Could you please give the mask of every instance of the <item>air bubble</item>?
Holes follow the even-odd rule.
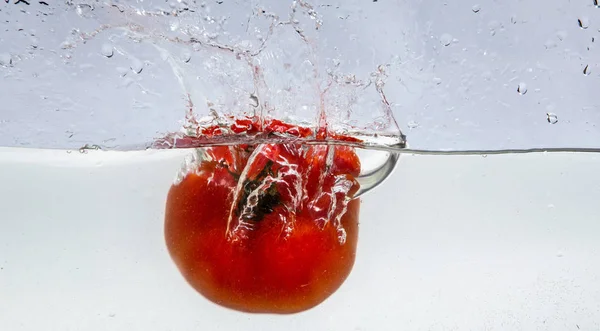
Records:
[[[445,46],[449,46],[452,42],[453,38],[450,34],[446,33],[445,33],[440,36],[440,43]]]
[[[550,112],[545,115],[547,115],[547,119],[548,123],[552,124],[556,124],[558,122],[558,118],[556,114]]]
[[[106,57],[109,58],[111,58],[114,54],[113,46],[109,44],[103,44],[101,48],[101,54]]]
[[[525,95],[527,92],[528,91],[526,83],[520,82],[517,88],[517,92],[522,95]]]
[[[578,19],[578,24],[582,29],[586,29],[589,27],[590,21],[589,23],[589,18],[585,17],[584,17]]]

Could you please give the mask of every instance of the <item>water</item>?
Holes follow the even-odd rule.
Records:
[[[5,28],[0,59],[5,94],[10,97],[1,110],[0,145],[74,148],[70,151],[0,149],[0,330],[175,330],[206,329],[323,330],[513,330],[600,329],[598,251],[600,180],[597,171],[600,161],[594,84],[598,77],[594,41],[598,21],[595,0],[575,4],[556,0],[542,6],[515,1],[493,3],[345,2],[334,6],[303,1],[200,2],[146,0],[51,4],[15,2],[0,9]],[[340,290],[317,308],[290,316],[250,315],[222,308],[204,299],[187,285],[166,252],[163,236],[164,205],[167,192],[189,150],[142,150],[179,132],[183,147],[195,146],[197,120],[217,121],[227,114],[270,116],[320,128],[328,118],[331,131],[362,137],[367,148],[403,153],[398,168],[389,179],[363,197],[358,255],[353,272]],[[406,149],[401,129],[408,129],[413,150]],[[524,146],[558,146],[524,150]],[[590,147],[569,151],[565,146]],[[211,143],[239,143],[212,139]],[[358,127],[368,132],[347,132]]]
[[[333,296],[312,310],[289,316],[251,315],[222,308],[201,297],[185,283],[168,256],[162,239],[165,196],[188,150],[109,152],[91,149],[85,152],[0,148],[0,311],[0,325],[7,330],[189,330],[193,329],[330,330],[467,330],[540,330],[599,329],[600,313],[596,308],[600,295],[600,265],[595,262],[600,251],[598,214],[600,194],[600,153],[565,152],[456,155],[405,154],[391,177],[362,198],[357,261],[349,278]]]

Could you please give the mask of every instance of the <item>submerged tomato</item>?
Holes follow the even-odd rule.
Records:
[[[352,148],[347,147],[263,144],[256,146],[240,145],[232,147],[220,146],[207,148],[201,162],[169,191],[166,208],[165,237],[168,251],[187,282],[209,300],[226,307],[242,311],[257,313],[294,313],[314,307],[326,299],[341,286],[353,267],[358,233],[359,200],[351,198],[358,188],[356,178],[360,171],[360,163]]]

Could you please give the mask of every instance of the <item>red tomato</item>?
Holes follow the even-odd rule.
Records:
[[[207,157],[179,183],[171,187],[166,204],[165,237],[168,250],[177,267],[189,284],[206,298],[220,305],[242,311],[256,313],[295,313],[314,307],[325,300],[340,287],[349,274],[354,264],[358,230],[359,199],[350,199],[359,187],[356,178],[360,171],[359,159],[352,148],[336,146],[267,145],[221,146],[206,148]]]

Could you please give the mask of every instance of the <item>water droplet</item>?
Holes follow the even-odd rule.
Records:
[[[547,49],[551,49],[556,47],[557,45],[556,41],[552,40],[553,39],[549,39],[545,42],[544,47]]]
[[[137,74],[139,74],[141,73],[143,69],[143,65],[142,61],[139,60],[134,58],[131,62],[130,66],[131,70]]]
[[[510,19],[510,20],[512,24],[516,24],[517,22],[517,17],[514,15],[512,15]]]
[[[556,208],[555,207],[555,205],[553,204],[549,204],[546,206],[550,209]]]
[[[78,4],[76,10],[77,14],[82,17],[89,17],[91,16],[91,12],[95,9],[93,7],[87,4]]]
[[[557,255],[555,256],[560,258],[564,256],[564,253],[561,251],[559,251],[555,254]]]
[[[33,36],[30,39],[30,44],[32,48],[37,49],[39,44],[39,39],[37,37]]]
[[[472,10],[474,13],[478,13],[481,9],[481,6],[478,4],[476,4],[472,6]]]
[[[440,85],[442,83],[442,79],[438,77],[434,77],[433,79],[433,83],[437,85]]]
[[[453,39],[451,35],[447,33],[445,33],[440,36],[440,43],[445,46],[449,46],[452,42]]]
[[[179,29],[180,24],[178,20],[175,20],[170,23],[170,29],[171,31],[175,31]]]
[[[547,115],[547,119],[548,123],[552,124],[556,124],[558,122],[558,118],[556,114],[554,113],[550,113],[550,112],[545,115]]]
[[[526,83],[520,82],[517,88],[517,92],[522,95],[525,95],[527,92],[527,87]]]
[[[116,316],[116,314],[114,313],[109,313],[109,315],[108,316],[112,318]]]
[[[103,44],[101,48],[101,54],[106,57],[109,58],[111,58],[114,54],[113,46],[109,44]]]
[[[567,38],[568,34],[566,31],[563,30],[556,33],[557,38],[561,41],[563,41]]]
[[[593,0],[593,4],[596,8],[600,8],[600,4],[599,0]]]
[[[578,19],[578,23],[581,29],[587,29],[589,27],[590,21],[589,23],[589,18],[585,17],[583,17]]]
[[[12,58],[10,54],[8,53],[0,53],[0,66],[8,66],[12,64]]]
[[[488,155],[487,154],[483,154],[482,156],[483,158],[487,158]]]
[[[498,21],[493,20],[488,23],[488,28],[490,31],[490,35],[494,37],[498,29],[502,31],[503,27],[501,23]]]
[[[181,54],[181,58],[183,62],[188,63],[190,62],[191,58],[192,55],[190,51],[186,49],[187,50],[183,50]]]
[[[123,67],[117,67],[116,69],[118,73],[121,77],[125,77],[128,74],[129,70],[127,68]]]
[[[591,68],[590,70],[589,65],[586,65],[584,69],[583,68],[583,73],[586,77],[587,76],[591,74]]]
[[[419,125],[419,123],[415,121],[409,121],[407,124],[408,128],[410,129],[414,129],[418,127]]]

